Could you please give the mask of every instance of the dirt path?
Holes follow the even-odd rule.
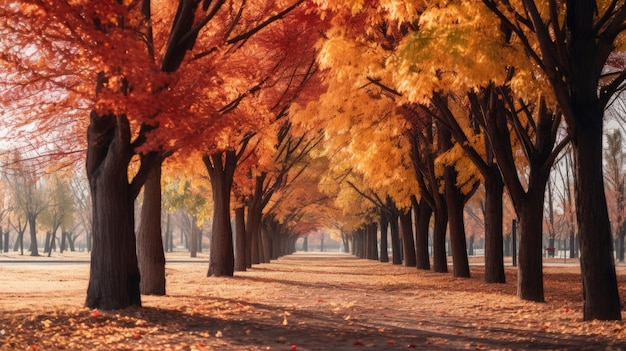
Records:
[[[492,349],[626,349],[626,325],[622,322],[581,322],[581,287],[577,267],[545,267],[546,303],[522,302],[515,297],[515,270],[507,267],[507,284],[489,285],[482,283],[482,267],[473,267],[471,279],[457,279],[448,274],[438,274],[335,254],[310,254],[298,253],[229,278],[205,278],[207,264],[193,262],[167,264],[168,295],[164,297],[143,296],[144,308],[110,312],[92,311],[80,307],[84,301],[88,275],[88,264],[60,265],[32,265],[0,263],[0,349],[53,350],[57,349],[144,350],[291,350],[292,346],[299,350],[397,350],[411,348],[429,350]],[[619,268],[620,288],[626,285],[626,272]]]

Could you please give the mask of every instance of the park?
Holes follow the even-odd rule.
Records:
[[[623,316],[626,246],[626,3],[622,0],[470,0],[448,1],[362,0],[7,0],[0,2],[0,308],[0,345],[6,349],[279,349],[304,350],[362,348],[483,349],[625,349]]]
[[[0,349],[45,350],[303,350],[397,350],[408,349],[431,350],[618,350],[626,347],[626,330],[621,322],[584,322],[581,317],[582,297],[577,262],[552,261],[544,270],[546,277],[546,303],[523,302],[515,296],[514,267],[507,266],[506,273],[510,283],[496,285],[484,283],[481,277],[484,266],[472,265],[473,278],[458,278],[370,260],[358,259],[351,255],[334,252],[299,252],[228,278],[205,277],[206,255],[193,260],[181,253],[168,255],[167,274],[168,292],[166,296],[145,296],[142,309],[133,308],[119,311],[98,311],[82,307],[82,298],[88,277],[88,266],[85,254],[66,255],[64,264],[47,264],[45,258],[28,263],[15,257],[0,256],[0,288],[3,310],[0,320]],[[626,282],[626,266],[617,266],[621,288]]]

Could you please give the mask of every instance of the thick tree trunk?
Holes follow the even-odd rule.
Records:
[[[67,232],[62,230],[61,235],[60,252],[61,254],[65,250],[67,237],[68,233]]]
[[[128,121],[125,116],[117,116],[111,115],[99,116],[93,111],[88,132],[87,171],[92,197],[92,234],[93,238],[89,281],[86,300],[86,307],[108,310],[124,308],[132,305],[141,306],[139,285],[140,277],[136,253],[136,242],[134,230],[134,199],[128,179],[128,165],[131,158],[130,129]]]
[[[51,256],[52,251],[56,251],[56,233],[58,229],[54,229],[51,233],[50,245],[48,253],[48,257],[52,257]]]
[[[484,278],[486,283],[505,283],[506,279],[504,269],[503,244],[503,201],[502,197],[504,187],[502,179],[499,173],[490,177],[486,177],[484,182],[485,194],[485,210],[484,217],[485,239],[485,274]]]
[[[189,241],[188,239],[189,245],[190,257],[195,258],[197,257],[198,247],[198,239],[199,229],[197,223],[197,216],[193,215],[192,217],[191,215],[191,225],[190,230]]]
[[[232,231],[230,223],[230,197],[234,173],[237,161],[236,154],[234,150],[229,150],[222,153],[214,154],[203,158],[209,172],[212,188],[214,204],[212,234],[212,240],[210,252],[208,276],[233,276],[234,272],[234,257]]]
[[[392,245],[392,264],[397,265],[402,264],[402,256],[399,227],[398,220],[398,216],[395,209],[392,209],[392,213],[389,217],[390,232]]]
[[[250,246],[249,251],[250,263],[247,268],[250,268],[252,264],[257,264],[261,263],[261,246],[262,248],[261,234],[262,210],[260,206],[260,198],[256,197],[252,197],[248,210],[246,226],[246,237]]]
[[[583,311],[584,319],[621,320],[621,308],[613,256],[612,238],[604,189],[602,157],[602,122],[599,126],[595,125],[575,135],[574,144],[574,150],[576,161],[576,187],[575,185],[577,220],[579,231],[581,274],[583,282],[584,309]]]
[[[440,273],[448,273],[446,246],[446,233],[448,218],[447,209],[440,193],[435,195],[441,199],[436,200],[436,207],[434,213],[435,221],[434,219],[433,238],[433,243],[432,247],[433,255],[433,271]]]
[[[29,250],[31,253],[30,252],[30,256],[39,256],[38,249],[37,237],[36,226],[36,221],[37,215],[35,214],[29,213],[28,215],[27,213],[27,218],[29,226],[30,234],[30,245]]]
[[[366,227],[368,239],[368,259],[377,260],[379,259],[378,252],[378,237],[377,239],[378,226],[376,222],[372,222]]]
[[[402,236],[402,240],[404,257],[404,266],[409,267],[415,267],[416,263],[414,237],[412,222],[411,209],[399,212],[400,226],[400,231]]]
[[[9,231],[7,230],[4,234],[4,239],[5,243],[4,248],[4,253],[9,252]]]
[[[388,249],[388,232],[389,222],[387,214],[381,211],[379,222],[380,226],[380,253],[379,258],[380,256],[380,262],[389,262]]]
[[[432,208],[423,200],[418,202],[414,196],[412,199],[415,221],[415,241],[416,263],[417,269],[424,270],[430,270],[430,259],[428,243],[429,235],[430,219],[432,215]]]
[[[445,193],[448,216],[448,220],[450,243],[453,262],[453,275],[456,277],[470,277],[470,274],[464,223],[464,195],[460,189],[456,186],[457,180],[457,173],[453,166],[447,166],[444,171],[445,185]]]
[[[544,302],[544,290],[542,268],[542,234],[543,224],[541,218],[543,218],[543,203],[544,197],[542,192],[529,193],[527,196],[527,200],[517,211],[519,223],[519,251],[518,272],[517,289],[518,295],[521,299],[526,300],[540,302]]]
[[[235,209],[235,271],[246,271],[247,267],[247,247],[246,240],[245,217],[245,206],[240,206]]]
[[[162,240],[161,223],[161,162],[156,162],[150,171],[144,185],[144,197],[140,215],[140,224],[137,233],[137,252],[139,268],[141,275],[140,288],[141,294],[154,295],[166,295],[165,258]]]

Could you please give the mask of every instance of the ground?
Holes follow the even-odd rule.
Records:
[[[231,278],[207,278],[207,256],[192,260],[179,255],[168,256],[167,273],[167,296],[142,296],[143,307],[116,311],[100,311],[83,308],[88,278],[87,254],[71,253],[62,257],[38,258],[33,262],[17,262],[30,257],[0,254],[0,350],[257,350],[397,350],[414,348],[426,350],[563,349],[613,350],[626,349],[626,322],[583,322],[580,271],[574,260],[552,259],[544,261],[546,303],[523,302],[516,297],[515,267],[506,266],[507,284],[484,284],[480,259],[473,259],[472,278],[455,278],[450,274],[439,274],[368,260],[357,259],[349,255],[298,253],[235,275]],[[622,299],[626,299],[626,267],[617,266]]]

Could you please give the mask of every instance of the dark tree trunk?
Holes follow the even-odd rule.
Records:
[[[230,197],[234,174],[237,162],[237,157],[235,151],[231,150],[224,151],[226,152],[204,156],[203,159],[208,170],[212,186],[214,204],[211,246],[209,268],[207,276],[233,276],[234,272],[234,258],[232,232],[230,221]]]
[[[248,208],[248,212],[246,226],[246,233],[250,248],[249,249],[250,265],[247,267],[250,268],[252,264],[257,264],[261,263],[261,258],[260,256],[262,243],[261,240],[261,225],[262,219],[261,199],[257,197],[253,197],[250,202],[250,206]]]
[[[389,262],[388,251],[388,232],[389,222],[387,214],[383,211],[381,211],[379,220],[380,226],[380,230],[381,234],[380,235],[380,262]]]
[[[50,243],[51,235],[50,231],[47,231],[46,234],[44,245],[44,253],[48,253],[50,250]]]
[[[400,234],[398,220],[398,215],[394,205],[389,218],[390,231],[392,246],[392,264],[397,265],[402,264],[402,251],[400,238]]]
[[[87,307],[109,310],[141,305],[139,283],[140,277],[136,253],[136,242],[134,230],[134,195],[128,180],[128,165],[131,159],[130,129],[128,121],[125,116],[106,115],[101,117],[92,111],[88,132],[87,171],[92,199],[92,231],[93,241],[89,281],[86,302]]]
[[[302,248],[304,252],[308,252],[308,235],[305,235],[303,239],[303,248]],[[345,239],[344,242],[345,244]],[[348,249],[349,251],[349,248]]]
[[[191,217],[191,222],[190,233],[188,241],[189,245],[190,257],[195,258],[197,257],[198,247],[198,235],[199,229],[197,223],[197,215],[196,217],[195,215]]]
[[[240,206],[235,209],[235,271],[246,271],[247,267],[247,247],[246,240],[245,217],[245,210],[244,206]]]
[[[161,201],[162,197],[161,188],[161,162],[156,162],[150,171],[144,185],[144,197],[140,215],[140,224],[137,233],[137,252],[139,269],[141,274],[140,288],[141,294],[152,295],[166,295],[165,258],[162,240],[161,223]]]
[[[542,193],[533,195],[529,193],[528,202],[518,210],[519,236],[519,247],[518,278],[517,283],[518,295],[521,299],[526,300],[540,302],[544,302],[544,290],[542,268],[542,230],[543,224],[541,220],[543,213],[543,202],[544,198]]]
[[[368,258],[375,260],[379,260],[378,249],[378,240],[377,236],[378,232],[378,226],[377,222],[372,222],[368,227],[367,229],[370,242],[370,248],[369,246],[370,253],[370,257]]]
[[[50,239],[50,245],[48,253],[48,257],[52,257],[51,256],[52,251],[56,251],[56,235],[57,229],[55,229],[51,232]]]
[[[444,170],[446,205],[447,205],[450,246],[453,262],[453,275],[456,277],[470,277],[470,273],[464,224],[464,195],[461,190],[456,186],[457,182],[457,173],[453,166],[447,166]]]
[[[435,200],[436,207],[434,213],[433,243],[432,247],[433,255],[433,272],[446,273],[448,272],[446,248],[446,233],[448,218],[447,209],[445,205],[445,200],[443,200],[441,194],[434,194],[438,199]]]
[[[4,247],[4,251],[5,253],[9,251],[9,233],[8,229],[5,233],[4,231],[4,240],[5,244]]]
[[[61,236],[60,253],[63,253],[65,249],[66,245],[66,242],[68,234],[66,231],[62,231]]]
[[[404,266],[409,267],[416,267],[415,247],[414,240],[414,235],[412,225],[411,209],[409,209],[404,211],[400,211],[399,215],[400,225],[400,231],[402,236],[402,240],[404,257]]]
[[[485,177],[484,185],[485,191],[485,208],[484,217],[485,239],[485,274],[484,278],[486,283],[506,283],[504,267],[503,246],[503,202],[502,198],[504,186],[498,170],[497,173],[489,177]]]
[[[415,221],[415,241],[416,263],[417,269],[424,270],[430,270],[430,259],[428,243],[429,235],[430,219],[432,215],[432,210],[426,201],[418,201],[414,196],[412,199]]]
[[[37,215],[32,213],[28,213],[30,214],[27,214],[27,218],[29,226],[30,234],[30,244],[29,251],[31,252],[30,256],[39,256],[37,239],[36,224]]]
[[[573,140],[576,163],[576,184],[575,188],[577,221],[579,230],[580,254],[581,271],[583,283],[584,308],[583,313],[584,319],[621,320],[621,308],[613,256],[612,238],[604,189],[602,157],[602,118],[594,116],[599,123],[587,126],[584,131],[578,132]],[[582,113],[591,113],[587,109],[581,109]],[[601,114],[601,111],[595,112]]]

